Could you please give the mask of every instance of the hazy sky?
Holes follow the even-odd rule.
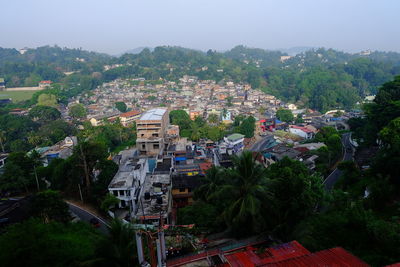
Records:
[[[266,49],[285,48],[297,46],[328,47],[348,51],[358,51],[367,49],[393,51],[400,51],[400,0],[215,0],[60,0],[1,0],[0,31],[0,47],[33,47],[56,44],[60,46],[75,47],[114,54],[141,46],[174,45],[205,50],[210,49],[225,50],[239,44]]]

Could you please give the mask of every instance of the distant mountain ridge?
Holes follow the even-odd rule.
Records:
[[[147,48],[148,49],[152,52],[155,49],[151,47],[141,46],[143,47],[139,47],[132,49],[130,49],[126,51],[116,55],[117,56],[119,57],[120,56],[124,54],[138,54],[142,52],[143,50]]]
[[[281,51],[247,47],[240,45],[222,53],[214,50],[203,51],[175,46],[158,46],[153,49],[141,47],[133,49],[118,57],[81,50],[47,46],[31,49],[22,54],[16,49],[0,49],[0,77],[5,79],[6,87],[33,86],[41,80],[51,80],[56,83],[68,84],[68,97],[76,95],[82,91],[92,89],[104,82],[111,81],[120,78],[143,78],[153,81],[163,79],[176,82],[184,75],[196,76],[201,80],[230,81],[248,83],[254,88],[260,89],[285,101],[292,102],[304,107],[325,111],[331,108],[342,108],[350,109],[367,95],[375,94],[379,86],[400,73],[400,53],[390,52],[366,51],[359,53],[348,53],[332,49],[319,48],[309,50],[291,57]],[[291,50],[298,52],[307,48],[296,48]]]
[[[306,52],[312,50],[317,49],[317,47],[303,46],[295,46],[297,47],[285,48],[275,49],[278,51],[282,51],[280,52],[286,53],[291,56],[294,56],[298,54]]]

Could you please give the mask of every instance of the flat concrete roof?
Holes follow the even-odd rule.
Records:
[[[156,109],[151,109],[142,114],[142,117],[141,115],[140,120],[162,120],[163,115],[164,115],[167,110],[162,108],[154,108]]]
[[[161,215],[164,219],[168,215],[171,180],[170,174],[147,174],[146,178],[140,199],[139,203],[139,207],[136,215],[139,217],[146,216],[146,219],[157,219]],[[162,198],[162,204],[156,204],[157,195]],[[150,193],[150,199],[146,200],[145,195],[146,192]]]
[[[244,135],[236,133],[235,133],[233,134],[232,134],[228,136],[227,137],[228,140],[231,141],[236,141],[242,138],[244,138]]]
[[[131,158],[125,161],[121,167],[120,165],[118,172],[117,172],[112,180],[109,185],[108,188],[129,188],[133,186],[135,179],[134,175],[133,170],[137,168],[140,168],[141,164],[145,161],[145,159],[139,158]]]

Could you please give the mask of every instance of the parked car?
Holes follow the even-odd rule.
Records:
[[[93,227],[98,228],[100,227],[100,223],[98,219],[93,217],[94,218],[90,219],[90,225],[91,223]]]

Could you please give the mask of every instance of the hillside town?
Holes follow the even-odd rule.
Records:
[[[77,102],[85,104],[88,112],[88,119],[94,118],[97,120],[114,117],[117,112],[114,103],[119,102],[125,102],[129,110],[147,110],[151,108],[162,106],[168,107],[170,110],[179,109],[185,109],[193,120],[197,116],[206,117],[211,114],[221,115],[222,109],[226,109],[223,120],[228,122],[232,120],[232,117],[239,115],[255,115],[259,113],[260,107],[268,108],[277,107],[281,102],[272,95],[268,95],[259,90],[251,90],[250,85],[246,84],[236,83],[229,81],[217,83],[211,80],[200,81],[196,76],[183,76],[178,82],[168,81],[147,81],[143,78],[118,80],[104,84],[94,90],[89,94],[85,94],[74,98],[70,104]]]
[[[321,154],[317,152],[328,144],[315,138],[318,132],[327,126],[337,130],[348,130],[346,121],[351,117],[358,116],[358,113],[333,110],[323,114],[307,109],[300,109],[296,105],[284,102],[259,90],[254,90],[247,84],[225,81],[218,83],[209,80],[203,81],[193,76],[184,76],[178,82],[160,81],[147,81],[143,79],[119,79],[103,84],[92,91],[72,98],[66,107],[59,106],[65,121],[77,121],[70,116],[73,105],[82,104],[86,110],[86,118],[80,118],[77,122],[83,130],[86,120],[93,128],[116,123],[135,131],[136,135],[135,145],[123,149],[116,153],[111,153],[109,159],[117,164],[118,170],[108,186],[108,193],[118,200],[118,204],[108,207],[107,214],[112,218],[119,219],[126,223],[138,222],[151,228],[161,225],[175,227],[179,220],[179,210],[194,204],[194,191],[203,184],[208,171],[214,167],[233,168],[233,156],[239,156],[245,151],[250,151],[255,162],[266,168],[279,161],[286,158],[303,162],[310,172],[320,171],[317,166]],[[171,123],[170,113],[177,110],[184,111],[192,122],[199,118],[207,121],[213,116],[224,129],[231,128],[237,118],[253,117],[254,121],[252,136],[246,136],[236,129],[217,140],[203,138],[196,140],[182,136],[180,127]],[[44,166],[48,166],[55,159],[68,159],[78,143],[77,136],[70,136],[51,146],[35,148]],[[201,242],[196,239],[192,241],[193,247],[189,248],[179,242],[171,244],[170,236],[160,235],[159,261],[165,262],[175,254],[201,246]],[[291,113],[292,119],[284,121],[278,118],[279,109]],[[126,103],[126,112],[121,112],[115,107],[117,102]],[[22,110],[13,110],[14,114],[25,117],[29,112]],[[357,144],[353,142],[347,146],[351,157]],[[179,264],[174,261],[166,264],[169,266],[180,266],[186,262],[181,260]],[[145,262],[143,251],[138,248],[139,261]],[[143,236],[139,234],[136,239],[137,244],[141,244]],[[5,153],[2,157],[1,168],[8,157]],[[200,262],[204,258],[196,257]]]
[[[359,114],[335,110],[322,114],[311,110],[299,109],[293,104],[283,102],[258,90],[251,89],[249,85],[230,82],[216,83],[212,81],[200,81],[195,77],[185,76],[177,83],[164,81],[156,84],[148,83],[144,79],[118,80],[103,84],[90,93],[83,94],[71,100],[69,106],[79,103],[84,104],[88,112],[87,119],[94,127],[118,121],[125,127],[136,125],[136,145],[125,149],[112,157],[113,161],[118,164],[119,169],[108,186],[108,192],[118,199],[118,204],[109,208],[108,213],[111,217],[120,219],[128,223],[139,222],[150,227],[177,225],[179,210],[194,203],[194,192],[202,183],[207,171],[214,166],[229,168],[233,166],[232,156],[237,156],[246,150],[251,151],[255,161],[266,168],[285,158],[301,161],[312,172],[316,171],[316,163],[319,157],[316,151],[327,145],[322,141],[316,141],[315,136],[323,127],[330,126],[337,130],[348,130],[346,120]],[[206,119],[214,113],[222,124],[231,125],[237,116],[252,116],[256,117],[254,134],[250,139],[239,133],[232,133],[216,141],[204,139],[194,141],[189,138],[180,136],[179,126],[171,124],[169,113],[174,110],[184,110],[192,121],[199,117]],[[167,257],[180,252],[182,244],[178,242],[172,245],[162,234],[158,240],[164,245],[156,248],[160,251],[159,261],[166,262],[168,266],[185,266],[185,260],[167,262]],[[278,119],[276,114],[279,109],[289,110],[296,117],[302,119],[297,122],[285,122]],[[129,111],[122,113],[115,108],[115,102],[125,102]],[[357,145],[353,140],[347,149],[351,158]],[[144,253],[138,248],[139,261],[144,261]],[[142,244],[142,236],[138,235],[136,242]],[[192,249],[201,244],[195,241]],[[195,260],[200,261],[205,259],[199,256]],[[167,250],[165,243],[169,243]],[[50,152],[41,152],[45,155]]]
[[[315,1],[180,1],[40,1],[4,1],[1,6],[0,79],[0,266],[59,267],[252,267],[301,266],[305,267],[400,266],[400,34],[400,1]]]

